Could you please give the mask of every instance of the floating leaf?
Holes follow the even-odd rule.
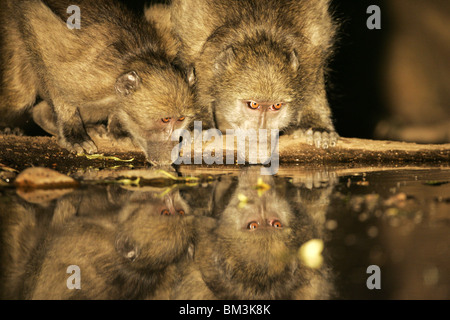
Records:
[[[132,169],[135,167],[131,164],[127,165],[118,165],[110,167],[107,168],[110,170],[114,170],[121,169],[125,167]]]
[[[270,185],[269,185],[264,182],[263,181],[261,177],[259,177],[257,181],[257,185],[255,187],[258,193],[258,196],[261,197],[264,193],[265,192],[271,188]]]
[[[450,181],[427,181],[423,184],[427,185],[432,186],[439,186],[450,183]]]
[[[397,216],[399,213],[400,212],[399,209],[395,208],[389,208],[385,211],[385,215],[388,216]]]
[[[127,179],[127,178],[116,180],[116,182],[123,185],[134,186],[139,186],[141,178],[139,177],[135,179]]]
[[[178,177],[164,170],[158,170],[155,172],[160,173],[168,177],[173,180],[185,183],[191,185],[196,185],[200,180],[200,178],[196,177]]]
[[[301,246],[299,250],[299,255],[304,264],[309,267],[315,269],[319,268],[323,262],[323,258],[322,253],[324,246],[323,240],[319,239],[313,239],[308,241]]]
[[[176,176],[164,170],[158,170],[155,172],[160,173],[164,175],[173,180],[179,180],[179,177]]]
[[[245,208],[248,202],[248,197],[243,194],[239,193],[238,196],[239,201],[240,201],[238,205],[238,208],[243,209],[241,208]]]
[[[143,171],[135,170],[123,173],[120,176],[113,179],[109,176],[104,179],[92,181],[90,183],[99,184],[120,184],[124,186],[133,186],[146,187],[146,186],[158,188],[167,188],[176,185],[196,186],[200,182],[204,182],[205,177],[178,177],[170,172],[161,169],[159,170],[152,170],[149,175],[149,171]],[[210,176],[206,177],[209,182]]]

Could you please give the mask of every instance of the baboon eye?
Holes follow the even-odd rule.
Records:
[[[252,101],[248,101],[247,104],[247,106],[251,109],[255,110],[259,108],[261,106],[256,102]]]
[[[272,220],[270,223],[272,227],[279,228],[283,227],[282,226],[281,222],[278,220]]]
[[[160,120],[164,123],[167,123],[172,119],[168,117],[167,118],[163,118]]]
[[[255,221],[250,222],[247,226],[247,229],[252,230],[254,230],[258,228],[259,227],[259,223]]]
[[[282,103],[279,103],[275,104],[271,106],[271,110],[276,111],[280,110],[283,104]]]
[[[164,208],[161,212],[161,215],[165,215],[166,216],[170,215],[170,214],[169,210],[165,209]]]
[[[181,216],[185,215],[185,211],[183,210],[178,210],[178,212]]]
[[[180,122],[185,120],[185,117],[181,117],[177,120],[179,121],[180,121]]]

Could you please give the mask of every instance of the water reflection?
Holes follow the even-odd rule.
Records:
[[[326,172],[304,178],[290,179],[259,175],[259,168],[244,169],[238,176],[224,176],[203,187],[184,187],[168,189],[148,188],[123,188],[118,185],[85,187],[56,199],[33,203],[9,194],[1,197],[0,207],[2,222],[2,281],[0,292],[2,299],[317,299],[330,297],[333,293],[330,265],[325,252],[320,268],[307,267],[299,252],[300,246],[312,239],[324,239],[325,217],[331,193],[337,178]],[[77,265],[81,273],[79,279],[81,289],[68,289],[68,266]]]
[[[276,179],[271,176],[259,176],[259,171],[249,170],[241,173],[237,179],[222,179],[211,191],[210,214],[198,219],[197,224],[197,235],[194,258],[185,270],[182,281],[174,293],[175,298],[185,299],[191,297],[202,299],[291,299],[322,298],[328,297],[330,290],[329,272],[326,267],[316,270],[303,266],[298,253],[300,246],[305,242],[322,236],[327,198],[332,187],[332,183],[319,190],[310,190],[303,186],[299,187],[284,179]]]

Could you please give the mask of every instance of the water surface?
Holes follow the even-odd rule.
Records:
[[[121,183],[83,182],[78,189],[31,192],[8,187],[0,188],[1,257],[0,264],[0,298],[5,299],[325,299],[449,299],[450,292],[450,170],[446,168],[313,168],[282,166],[277,176],[261,176],[258,167],[235,168],[228,170],[199,167],[181,167],[182,176],[203,177],[190,183],[160,183],[156,185],[137,186]],[[379,273],[368,272],[369,266],[378,266]]]

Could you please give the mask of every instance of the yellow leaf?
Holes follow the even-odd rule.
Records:
[[[104,156],[104,154],[94,154],[90,155],[82,154],[78,154],[78,156],[86,156],[87,159],[92,160],[98,159],[105,160],[111,160],[125,162],[130,162],[134,161],[134,158],[126,160],[118,158],[119,157],[109,156]]]
[[[243,194],[239,193],[238,196],[239,201],[240,201],[238,205],[238,206],[241,210],[242,208],[246,207],[246,206],[248,202],[248,198]]]
[[[264,183],[261,177],[259,177],[257,183],[256,187],[254,188],[257,190],[259,198],[260,197],[265,193],[263,192],[265,192],[271,188],[269,184]]]
[[[134,180],[130,179],[121,179],[116,181],[117,183],[125,185],[139,186],[140,181],[140,177],[139,177]]]
[[[300,258],[305,265],[311,268],[315,269],[320,268],[323,262],[323,258],[322,253],[324,246],[323,240],[319,239],[313,239],[308,241],[301,246],[299,250],[299,254]]]

